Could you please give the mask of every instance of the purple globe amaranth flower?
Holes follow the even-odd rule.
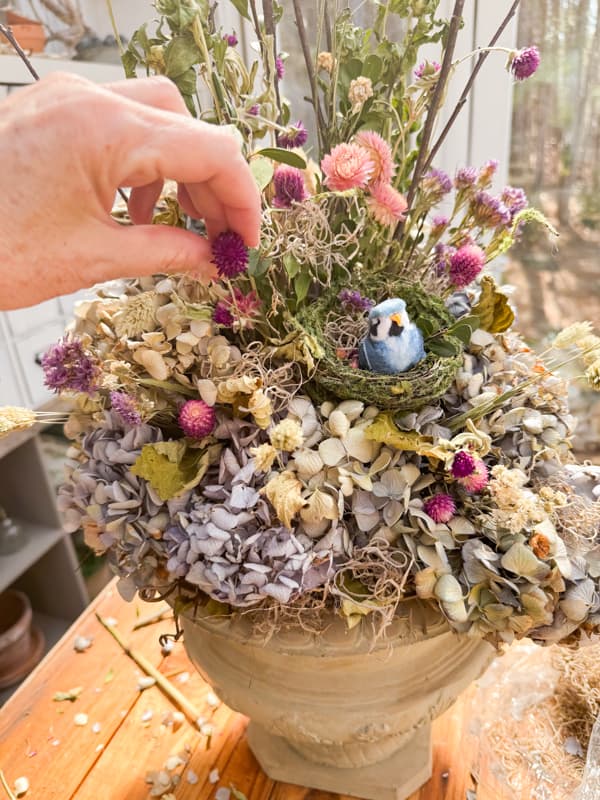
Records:
[[[294,203],[300,203],[307,199],[308,195],[306,188],[303,172],[299,169],[286,165],[282,165],[277,167],[274,174],[273,183],[275,192],[273,200],[273,206],[280,209],[291,208]]]
[[[452,182],[447,173],[440,169],[432,168],[424,177],[421,182],[421,189],[428,199],[432,204],[438,201],[452,190]]]
[[[438,493],[424,502],[424,512],[434,520],[437,524],[449,522],[454,516],[456,511],[456,503],[450,495],[443,493]]]
[[[449,273],[450,279],[456,288],[461,289],[469,285],[479,274],[483,268],[485,263],[485,253],[479,246],[472,244],[465,244],[458,249],[450,258],[450,264]]]
[[[238,39],[234,32],[230,34],[226,34],[222,37],[227,43],[229,47],[235,47],[238,43]]]
[[[219,277],[233,278],[247,270],[249,261],[248,250],[241,236],[233,231],[227,231],[220,234],[215,239],[212,244],[212,253],[213,257],[212,262],[216,265]]]
[[[516,214],[528,207],[528,200],[525,192],[523,189],[516,187],[506,186],[501,193],[501,200],[509,210],[513,218]]]
[[[489,227],[494,228],[502,225],[506,225],[510,224],[512,217],[511,212],[500,198],[495,197],[484,190],[477,192],[472,201],[470,209],[477,224],[481,227]]]
[[[530,46],[521,49],[515,53],[509,61],[509,68],[516,80],[522,81],[532,76],[538,69],[541,60],[539,51],[536,46]]]
[[[278,146],[287,149],[293,149],[297,147],[302,147],[308,139],[308,133],[304,125],[301,121],[297,121],[294,125],[290,125],[286,131],[278,134],[277,137],[277,142]]]
[[[42,357],[41,363],[44,374],[44,383],[50,389],[56,392],[67,391],[87,393],[91,393],[96,389],[95,382],[100,371],[98,361],[85,350],[81,341],[71,337],[65,337],[51,347]]]
[[[179,412],[178,419],[179,425],[184,434],[189,438],[200,439],[204,438],[212,433],[216,425],[216,413],[214,408],[206,403],[202,400],[189,400],[184,403]]]
[[[231,327],[234,322],[234,318],[227,304],[223,301],[219,301],[216,305],[213,314],[213,321],[217,324],[226,327]]]
[[[464,167],[458,169],[455,176],[454,183],[455,187],[459,190],[464,190],[473,187],[477,181],[478,175],[478,170],[474,167]]]
[[[452,462],[451,469],[452,476],[457,479],[462,479],[469,476],[474,472],[476,464],[476,459],[472,454],[465,450],[461,450],[456,453]]]
[[[111,409],[127,424],[133,426],[141,425],[142,420],[135,398],[125,392],[111,391],[110,395]]]
[[[285,66],[282,56],[278,55],[275,60],[275,65],[276,73],[278,80],[283,80],[285,73]]]
[[[357,290],[343,289],[338,293],[338,299],[345,309],[349,311],[363,313],[370,310],[375,304],[370,298],[364,297]]]

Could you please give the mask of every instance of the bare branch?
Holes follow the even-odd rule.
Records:
[[[19,56],[35,80],[39,80],[39,76],[29,59],[15,38],[10,28],[11,27],[6,27],[0,23],[0,33],[8,40]]]

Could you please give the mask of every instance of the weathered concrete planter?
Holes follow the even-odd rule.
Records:
[[[405,616],[396,622],[385,638],[374,643],[368,621],[348,632],[343,621],[335,618],[326,633],[315,637],[297,628],[266,640],[252,636],[248,622],[238,618],[199,618],[183,620],[184,640],[190,659],[227,705],[250,717],[248,743],[268,776],[278,780],[372,800],[403,800],[431,777],[431,721],[452,704],[462,690],[482,673],[493,657],[493,648],[486,642],[453,634],[441,616],[416,601],[406,604]]]

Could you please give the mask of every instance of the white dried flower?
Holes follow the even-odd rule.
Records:
[[[251,413],[257,425],[264,430],[271,424],[273,409],[271,401],[262,388],[254,391],[249,399],[246,411]]]
[[[322,70],[330,74],[333,72],[335,61],[332,53],[327,51],[323,51],[318,54],[317,60],[317,64],[318,70]]]
[[[300,448],[303,443],[303,438],[302,428],[300,424],[294,420],[287,418],[279,423],[270,431],[269,436],[273,447],[280,451],[291,452]]]
[[[591,334],[593,327],[591,322],[587,321],[583,321],[574,323],[558,333],[553,342],[553,347],[560,349],[564,349],[574,345],[578,345],[583,339]]]
[[[586,370],[585,375],[588,382],[591,387],[594,391],[600,391],[600,359],[596,361]]]
[[[364,104],[369,98],[373,96],[373,89],[371,79],[365,76],[359,76],[359,77],[351,81],[348,94],[348,98],[352,104],[352,113],[359,113]]]
[[[28,779],[22,776],[16,779],[13,787],[13,791],[16,797],[20,797],[25,794],[29,790],[30,786]]]
[[[250,448],[250,453],[254,459],[257,471],[266,473],[270,470],[277,456],[277,450],[271,445],[266,443],[259,446]]]
[[[74,725],[81,727],[87,725],[88,721],[88,715],[84,713],[80,713],[75,715],[74,720]]]

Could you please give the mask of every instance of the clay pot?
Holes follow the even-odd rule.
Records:
[[[19,681],[32,670],[41,658],[44,644],[44,638],[40,631],[32,625],[32,610],[27,596],[19,591],[8,590],[0,594],[0,689],[10,686]]]
[[[297,628],[274,635],[267,641],[254,635],[245,617],[195,617],[182,620],[186,650],[195,666],[228,706],[250,717],[248,743],[266,773],[273,779],[373,800],[404,800],[431,777],[431,721],[451,705],[462,690],[482,673],[496,653],[488,643],[452,632],[440,614],[416,600],[406,603],[402,614],[382,638],[375,640],[368,620],[349,631],[343,621],[335,617],[325,633],[317,636]]]
[[[34,53],[43,52],[46,42],[46,36],[43,25],[39,22],[28,18],[7,10],[6,13],[6,22],[10,27],[15,38],[23,50]]]

